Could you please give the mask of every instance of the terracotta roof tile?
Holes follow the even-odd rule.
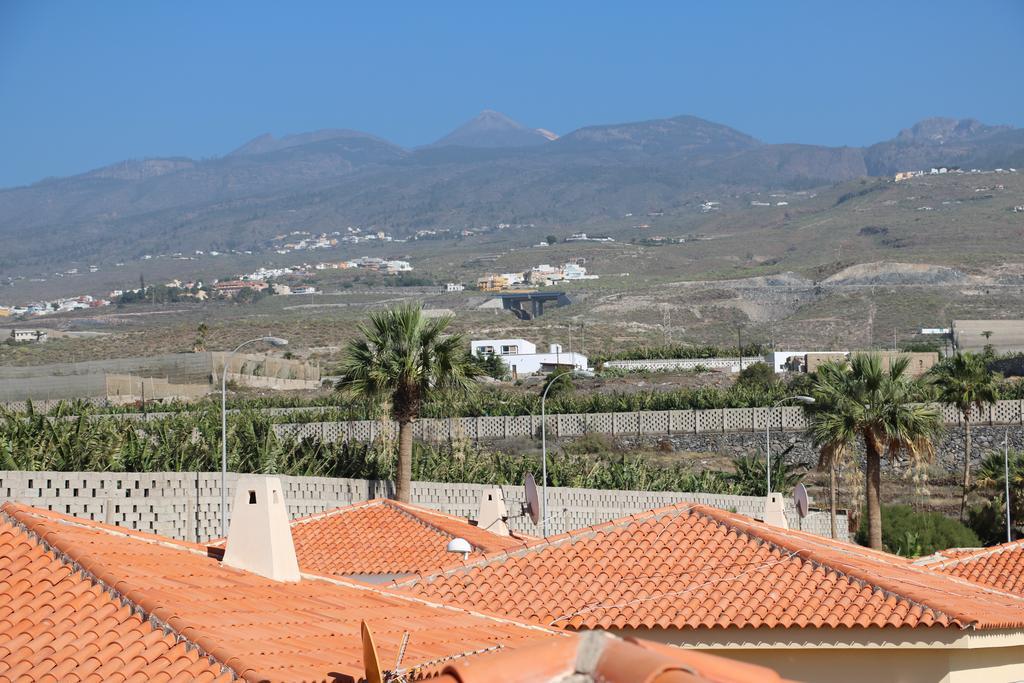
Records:
[[[223,566],[203,547],[8,503],[0,509],[0,680],[121,681],[195,681],[219,683],[237,675],[252,681],[345,680],[363,678],[360,624],[364,621],[372,628],[382,664],[391,668],[404,634],[410,637],[403,664],[415,681],[430,677],[441,683],[517,682],[554,683],[573,673],[572,680],[611,683],[773,683],[780,678],[768,669],[633,639],[594,634],[580,637],[426,602],[418,598],[350,581],[308,574],[298,583],[280,583]]]
[[[405,631],[411,635],[404,663],[419,664],[495,647],[508,647],[545,637],[562,637],[550,632],[506,619],[478,615],[350,581],[308,575],[298,583],[280,583],[221,565],[203,546],[138,533],[7,502],[3,507],[0,566],[0,645],[14,651],[0,661],[0,678],[27,674],[35,678],[66,664],[72,653],[82,652],[81,659],[97,658],[88,668],[101,678],[141,674],[147,679],[185,669],[178,660],[188,656],[190,665],[200,658],[197,647],[247,680],[325,680],[334,672],[360,677],[363,673],[359,629],[363,619],[374,629],[383,663],[394,663]],[[89,603],[75,607],[65,598],[54,601],[55,596],[88,592]],[[194,646],[191,650],[148,620],[165,625]],[[83,642],[75,641],[76,630],[91,622]],[[99,655],[87,646],[105,639]],[[72,574],[71,562],[91,575]],[[207,662],[210,672],[220,676],[220,666]],[[55,550],[47,553],[41,539]]]
[[[291,526],[299,565],[304,571],[341,576],[380,574],[407,574],[429,571],[463,564],[462,558],[446,551],[447,542],[457,537],[465,538],[475,548],[470,558],[482,556],[485,552],[521,548],[537,540],[527,537],[502,536],[480,528],[463,519],[427,508],[383,499],[373,500],[335,509],[292,521]]]
[[[1024,539],[987,548],[958,548],[941,551],[934,555],[919,559],[915,564],[940,573],[960,578],[986,586],[1024,596]]]
[[[83,680],[90,674],[102,672],[104,661],[123,672],[134,672],[151,679],[168,670],[189,670],[209,681],[230,681],[220,665],[167,636],[83,574],[72,569],[56,552],[47,549],[11,517],[0,516],[0,680],[42,680],[46,675],[61,681]]]
[[[1024,599],[931,572],[889,555],[853,545],[755,522],[748,518],[699,505],[680,504],[556,537],[523,549],[495,552],[466,565],[395,582],[397,588],[424,598],[569,629],[614,628],[849,627],[924,627],[1024,628]]]

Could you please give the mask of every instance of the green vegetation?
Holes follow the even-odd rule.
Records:
[[[645,360],[723,358],[734,358],[740,356],[740,350],[736,347],[708,345],[674,344],[665,345],[647,346],[636,347],[609,354],[594,356],[592,360],[598,366],[604,362],[612,360]],[[742,355],[749,358],[763,356],[769,348],[763,344],[750,344],[742,346]]]
[[[480,374],[476,364],[470,361],[464,350],[467,344],[461,335],[444,335],[452,319],[448,316],[432,319],[424,317],[420,308],[413,305],[405,305],[386,311],[372,314],[368,325],[359,326],[362,337],[349,342],[336,389],[344,395],[368,404],[384,406],[399,426],[398,470],[396,484],[396,498],[402,502],[411,502],[413,423],[420,415],[425,403],[451,397],[466,399],[475,387],[472,379]]]
[[[735,385],[752,389],[770,390],[779,384],[779,378],[771,366],[764,362],[757,362],[744,367],[740,372]]]
[[[921,512],[904,505],[883,506],[881,510],[882,528],[882,539],[885,550],[907,557],[918,557],[949,548],[968,547],[977,547],[981,545],[980,539],[973,531],[957,521],[937,512]],[[863,520],[857,534],[857,541],[867,546],[869,541],[868,520]]]
[[[0,410],[0,469],[35,471],[215,471],[219,469],[219,413],[211,407],[197,412],[177,414],[143,423],[119,419],[90,421],[88,411],[72,419],[56,419],[37,414],[26,416]],[[231,415],[228,424],[229,469],[233,471],[308,476],[323,476],[394,480],[398,470],[398,449],[393,441],[383,437],[370,444],[343,442],[329,444],[312,439],[280,439],[274,434],[269,417],[250,410]],[[554,486],[662,491],[699,491],[715,493],[738,493],[741,489],[723,472],[707,471],[692,473],[679,463],[666,467],[653,464],[642,455],[617,452],[597,436],[549,452],[548,483]],[[464,440],[442,445],[413,443],[410,474],[420,480],[518,485],[527,471],[540,478],[540,466],[535,454],[490,451]]]
[[[749,456],[743,456],[733,459],[733,465],[735,472],[727,476],[727,480],[735,485],[737,492],[742,495],[763,497],[767,495],[767,467],[765,455],[761,454]],[[805,472],[802,467],[790,465],[785,461],[785,457],[792,448],[791,446],[781,454],[774,455],[772,459],[771,476],[773,490],[790,491],[803,480]]]

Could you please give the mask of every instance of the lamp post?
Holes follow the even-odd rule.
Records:
[[[1005,495],[1007,535],[1007,543],[1012,542],[1012,532],[1010,502],[1009,472],[1008,459],[1008,438],[1009,428],[1007,429],[1004,436],[1004,473]]]
[[[234,354],[247,345],[259,342],[264,342],[276,347],[286,346],[288,341],[279,337],[263,336],[246,341],[240,344],[225,356],[222,366],[221,427],[221,461],[222,468],[221,475],[221,538],[227,538],[227,494],[226,479],[227,465],[226,400],[226,377],[229,361]]]
[[[544,537],[548,536],[547,531],[548,520],[547,511],[547,477],[546,426],[546,397],[551,387],[560,379],[567,376],[572,377],[578,375],[575,371],[556,374],[550,378],[542,394],[541,408],[542,410],[542,501],[541,505],[542,511],[542,532]]]
[[[769,414],[766,421],[766,456],[767,494],[769,497],[771,493],[771,455],[770,432],[771,414]],[[773,405],[773,409],[778,407],[783,403],[790,401],[795,401],[802,404],[807,405],[815,403],[815,399],[813,397],[801,395],[796,395],[781,399]]]

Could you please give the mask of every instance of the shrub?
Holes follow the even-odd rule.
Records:
[[[773,387],[779,382],[775,372],[767,363],[761,362],[756,362],[746,366],[741,370],[737,379],[736,384],[740,386],[758,389],[769,389]]]
[[[906,505],[882,506],[882,528],[883,544],[888,551],[907,557],[926,555],[949,548],[962,547],[981,547],[981,541],[973,531],[957,521],[938,512],[925,512],[917,511]],[[863,545],[867,545],[867,520],[864,514],[856,536],[857,542]]]

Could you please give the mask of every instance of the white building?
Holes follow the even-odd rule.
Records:
[[[471,354],[478,357],[493,355],[499,356],[508,367],[513,378],[540,372],[546,373],[559,369],[588,370],[588,360],[586,356],[573,352],[564,352],[560,344],[551,344],[547,352],[537,352],[536,345],[524,339],[505,339],[471,340]]]
[[[39,343],[46,342],[48,338],[48,334],[45,330],[30,329],[11,329],[11,340],[17,343]]]
[[[462,283],[454,283],[450,282],[445,284],[445,291],[448,293],[460,292],[464,291],[465,287]]]

